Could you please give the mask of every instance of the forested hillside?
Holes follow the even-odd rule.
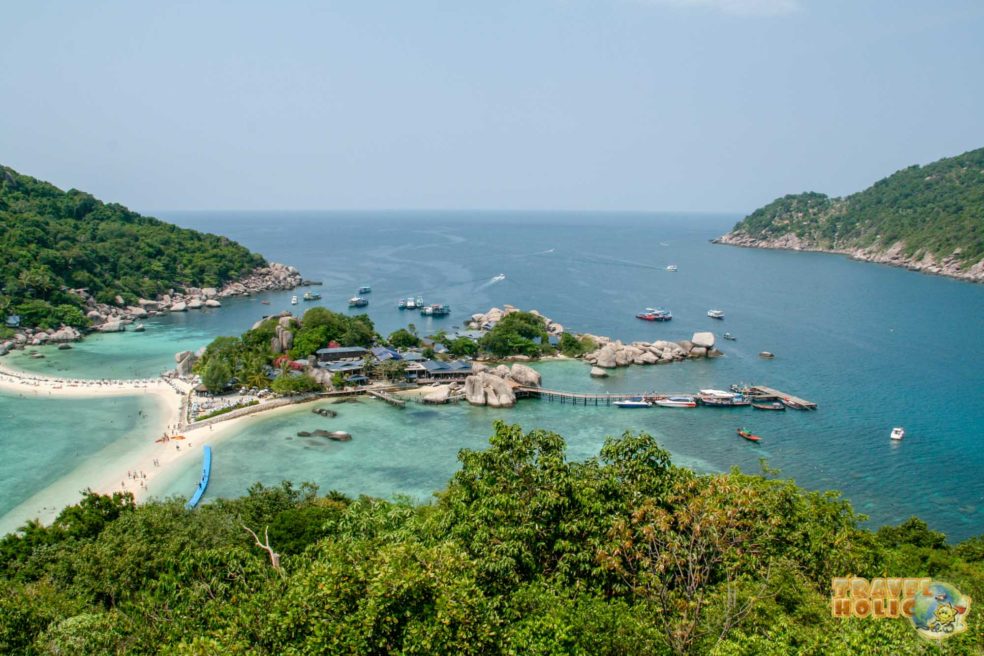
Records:
[[[498,424],[487,450],[461,452],[461,469],[432,504],[318,494],[312,486],[253,487],[248,496],[185,510],[181,499],[135,507],[128,496],[88,496],[47,528],[31,525],[0,542],[0,653],[9,654],[650,654],[783,655],[980,654],[984,648],[984,622],[978,608],[969,614],[969,631],[946,640],[942,651],[917,635],[907,619],[834,619],[830,613],[831,576],[927,576],[949,582],[974,599],[984,599],[984,539],[976,538],[954,547],[917,519],[873,533],[859,527],[859,516],[835,494],[809,493],[786,481],[739,473],[700,475],[674,465],[650,436],[629,434],[608,440],[597,458],[581,462],[567,461],[565,440],[553,433]]]
[[[984,260],[984,148],[922,166],[912,166],[897,172],[862,191],[843,198],[833,198],[814,192],[784,196],[750,214],[720,241],[739,245],[847,251],[860,248],[873,256],[897,246],[901,264],[916,264],[925,260],[928,266],[942,266],[948,261],[956,271],[965,271]]]
[[[132,212],[121,205],[104,203],[79,190],[64,190],[0,166],[0,319],[9,314],[20,315],[25,325],[47,327],[64,324],[82,327],[86,322],[79,297],[67,290],[86,287],[100,302],[113,304],[117,295],[132,305],[139,297],[150,298],[169,289],[190,286],[217,287],[264,264],[263,258],[226,238],[182,228]]]

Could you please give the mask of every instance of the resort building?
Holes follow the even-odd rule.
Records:
[[[359,360],[369,353],[367,349],[360,347],[330,347],[320,349],[316,351],[318,361],[323,363],[355,358]]]

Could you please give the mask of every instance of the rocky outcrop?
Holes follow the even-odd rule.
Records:
[[[242,295],[250,295],[265,291],[294,289],[302,284],[302,277],[294,267],[278,263],[271,263],[267,266],[258,268],[243,278],[228,284],[212,295],[221,298]]]
[[[177,365],[176,369],[178,376],[183,378],[191,375],[193,367],[199,358],[190,351],[184,351],[176,354],[175,359]]]
[[[592,375],[598,375],[596,371],[632,365],[646,365],[665,364],[677,361],[722,355],[720,351],[713,349],[714,337],[712,333],[696,333],[693,340],[682,340],[678,342],[659,340],[651,343],[643,342],[636,342],[627,345],[618,340],[612,341],[607,338],[591,335],[590,337],[600,346],[596,350],[584,356],[584,360],[593,365]],[[710,348],[701,344],[711,344]]]
[[[709,332],[699,332],[694,333],[690,341],[696,347],[701,347],[708,349],[713,348],[715,344],[715,337],[713,333]]]
[[[205,301],[205,306],[211,308],[216,308],[221,307],[221,302],[215,299],[211,298]]]
[[[486,405],[492,407],[511,407],[516,401],[514,387],[539,387],[541,379],[539,372],[525,365],[515,364],[510,368],[502,364],[492,369],[483,367],[479,369],[473,368],[473,373],[466,378],[464,386],[465,399],[472,405]]]
[[[172,304],[169,309],[170,312],[185,312],[188,308],[186,302],[180,301]]]
[[[95,327],[95,331],[103,333],[122,332],[125,330],[125,326],[123,322],[119,320],[109,321]]]
[[[590,371],[590,375],[593,377],[597,377],[599,378],[606,377],[610,374],[604,369],[596,366],[593,366]]]
[[[518,364],[514,364],[509,372],[508,377],[520,385],[526,387],[540,387],[541,377],[539,372],[526,365]]]
[[[448,402],[450,394],[450,388],[447,386],[443,386],[423,397],[423,402],[433,404],[443,404]]]
[[[64,343],[78,341],[81,337],[81,333],[75,328],[67,326],[64,326],[48,335],[47,341],[51,343]]]
[[[203,302],[201,298],[197,297],[194,297],[187,301],[187,308],[190,310],[197,309],[201,309],[203,306]]]
[[[466,400],[473,405],[496,407],[512,407],[515,403],[516,399],[511,387],[504,379],[488,372],[477,373],[466,377],[464,391]]]
[[[495,307],[484,313],[478,313],[471,315],[470,320],[466,323],[466,327],[473,330],[483,330],[493,325],[509,314],[521,311],[517,308],[507,304],[502,309]],[[564,333],[564,328],[562,324],[556,322],[534,309],[529,311],[529,313],[542,318],[548,334],[554,336],[559,336]]]

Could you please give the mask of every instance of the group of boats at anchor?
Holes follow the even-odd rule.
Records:
[[[419,310],[423,316],[446,316],[450,314],[451,310],[450,306],[445,304],[425,304],[422,297],[409,297],[399,300],[398,305],[398,310]]]
[[[710,407],[745,407],[750,406],[758,410],[769,411],[785,411],[786,405],[778,401],[758,401],[754,400],[740,391],[728,391],[712,389],[701,389],[697,395],[673,395],[662,397],[636,397],[613,402],[613,405],[620,408],[648,408],[654,406],[672,408],[693,408],[699,405]]]
[[[446,316],[450,314],[451,310],[450,306],[445,304],[425,304],[421,296],[402,298],[398,303],[398,310],[419,310],[423,316]],[[348,300],[348,306],[354,309],[369,306],[369,299],[365,296],[372,292],[371,286],[363,286],[358,288],[356,295]],[[321,299],[321,293],[309,291],[303,294],[302,301],[316,301]],[[290,301],[292,305],[297,305],[299,300],[295,294]]]
[[[645,310],[636,314],[636,318],[648,321],[667,321],[672,320],[673,316],[671,310],[661,307],[647,307]],[[725,316],[724,311],[717,309],[712,309],[707,312],[708,317],[719,320],[723,320]],[[734,339],[729,332],[725,334],[725,339]]]

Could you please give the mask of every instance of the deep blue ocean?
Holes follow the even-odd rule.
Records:
[[[606,435],[642,429],[658,437],[679,463],[707,471],[760,470],[759,458],[811,490],[839,489],[876,526],[918,515],[956,541],[984,530],[984,287],[829,255],[745,249],[714,245],[708,240],[727,231],[739,217],[717,215],[485,212],[456,212],[164,212],[157,215],[181,225],[229,236],[270,259],[297,266],[305,277],[323,280],[321,305],[347,313],[346,301],[363,283],[373,287],[368,313],[383,335],[412,321],[421,332],[458,326],[473,313],[505,304],[541,311],[571,330],[609,335],[623,341],[689,338],[694,331],[732,332],[738,341],[718,343],[727,356],[714,360],[621,370],[605,381],[591,379],[583,363],[557,362],[539,365],[546,387],[575,390],[686,391],[745,382],[769,385],[819,403],[818,412],[765,413],[747,409],[648,410],[632,411],[523,401],[513,410],[458,407],[395,409],[368,401],[343,406],[336,426],[353,432],[354,442],[330,445],[290,438],[311,424],[309,408],[284,418],[260,420],[215,449],[215,472],[207,497],[242,494],[252,481],[309,480],[350,493],[430,495],[455,471],[458,448],[482,448],[496,418],[557,431],[568,439],[571,458],[595,455]],[[172,366],[174,351],[202,346],[217,334],[240,334],[262,315],[290,308],[288,292],[228,302],[221,310],[174,315],[149,322],[147,333],[92,337],[72,351],[46,350],[46,360],[11,359],[12,364],[45,372],[93,377],[151,375]],[[54,415],[39,401],[0,419],[0,444],[25,439],[33,422]],[[449,318],[429,319],[399,311],[396,300],[409,294],[453,306]],[[5,511],[28,492],[15,470],[0,465]],[[649,324],[633,317],[644,306],[670,307],[673,322]],[[162,492],[189,494],[199,472],[192,466]],[[734,434],[741,424],[764,436],[760,447],[743,442]],[[904,442],[889,442],[889,431],[898,424],[907,428]],[[712,307],[727,312],[720,323],[705,316]],[[762,349],[776,353],[774,361],[758,358]],[[115,412],[137,412],[128,406],[121,402]]]

